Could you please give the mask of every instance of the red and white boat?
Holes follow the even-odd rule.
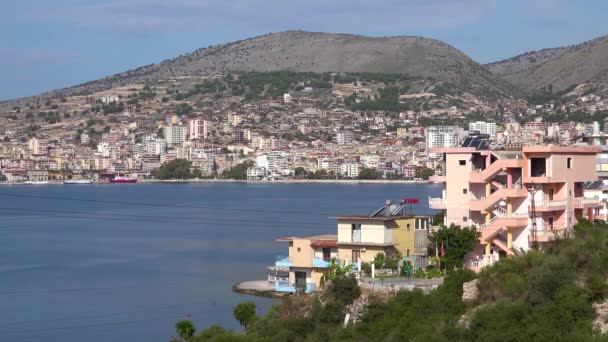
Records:
[[[129,178],[121,176],[118,176],[114,178],[109,180],[110,183],[137,183],[137,179],[133,178]]]

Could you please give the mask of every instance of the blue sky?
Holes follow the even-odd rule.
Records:
[[[187,53],[198,48],[267,33],[292,29],[361,34],[374,36],[397,35],[425,36],[442,40],[460,49],[479,62],[485,63],[510,57],[529,50],[574,44],[608,34],[604,16],[608,11],[608,1],[602,0],[418,0],[129,0],[9,0],[0,7],[0,101],[30,95],[88,81],[129,69]]]

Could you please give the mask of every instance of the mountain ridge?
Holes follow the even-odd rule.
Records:
[[[579,44],[561,47],[549,48],[526,52],[510,58],[495,62],[486,64],[488,70],[528,93],[534,93],[550,88],[556,91],[562,91],[570,87],[589,82],[608,82],[608,36],[601,36]]]
[[[412,36],[373,37],[351,34],[340,34],[291,30],[267,34],[219,45],[198,49],[190,53],[156,63],[146,65],[85,83],[40,94],[36,96],[6,101],[4,105],[29,99],[52,97],[61,97],[94,92],[135,83],[145,83],[164,78],[197,75],[209,75],[231,71],[267,71],[286,70],[300,72],[361,72],[398,73],[413,77],[425,78],[457,85],[459,89],[479,95],[485,95],[489,97],[512,96],[517,93],[514,87],[493,74],[455,47],[435,39]]]

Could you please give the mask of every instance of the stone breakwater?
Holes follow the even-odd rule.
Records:
[[[465,301],[472,301],[476,300],[479,296],[478,279],[476,279],[469,282],[467,282],[463,283],[463,289],[462,300]]]

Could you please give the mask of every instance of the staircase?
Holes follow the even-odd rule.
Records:
[[[484,170],[480,172],[475,172],[471,173],[470,180],[471,182],[478,183],[484,182],[490,179],[498,173],[509,168],[523,168],[524,164],[524,159],[498,159],[488,167]]]
[[[499,234],[495,235],[495,237],[492,242],[493,244],[501,249],[507,253],[507,255],[513,256],[515,254],[512,250],[507,247],[507,243],[506,238],[503,234],[502,230]]]
[[[493,206],[498,202],[504,199],[509,198],[526,197],[528,194],[525,189],[521,189],[511,188],[512,189],[504,188],[500,188],[494,192],[488,197],[477,200],[471,200],[471,209],[477,211],[485,211],[489,208]]]

